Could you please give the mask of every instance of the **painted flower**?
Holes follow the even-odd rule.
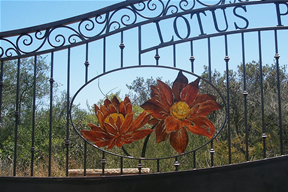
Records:
[[[115,95],[111,101],[107,98],[104,102],[104,105],[101,105],[100,108],[95,104],[95,112],[99,122],[99,126],[92,124],[87,125],[92,129],[91,131],[83,130],[81,132],[82,136],[88,140],[89,140],[99,147],[103,147],[108,146],[107,149],[111,149],[115,145],[118,147],[122,147],[123,144],[129,144],[134,141],[139,140],[150,134],[154,131],[151,129],[139,129],[142,127],[148,122],[151,116],[144,111],[133,121],[134,112],[132,110],[132,106],[129,98],[125,97],[124,101],[120,102]]]
[[[199,94],[199,89],[198,85],[200,80],[198,77],[195,81],[188,84],[188,80],[180,71],[176,79],[173,84],[172,89],[166,84],[159,80],[157,80],[158,86],[151,86],[151,99],[147,100],[141,107],[153,116],[153,119],[149,120],[149,124],[157,124],[155,128],[157,143],[164,141],[169,138],[171,146],[179,153],[183,153],[185,151],[188,144],[188,130],[193,133],[199,135],[207,136],[208,138],[212,138],[215,132],[215,128],[213,124],[206,116],[212,112],[222,108],[216,101],[216,97],[208,94]]]

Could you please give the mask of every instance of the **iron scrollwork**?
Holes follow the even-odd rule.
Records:
[[[181,0],[177,3],[170,0],[166,2],[161,0],[156,1],[149,0],[136,3],[135,2],[127,6],[122,7],[120,2],[119,4],[119,8],[114,9],[102,14],[98,14],[95,11],[96,16],[78,20],[71,24],[64,23],[59,25],[39,30],[32,32],[28,32],[14,36],[13,38],[2,36],[0,38],[0,42],[4,42],[5,46],[0,46],[0,58],[5,57],[10,57],[36,53],[37,52],[48,52],[55,48],[64,48],[66,47],[85,43],[89,41],[96,40],[109,35],[113,32],[124,30],[127,27],[133,27],[134,24],[153,19],[158,19],[178,13],[194,10],[202,8],[226,4],[231,4],[240,2],[244,2],[241,0],[237,0],[226,2],[226,0],[220,0],[213,4],[207,4],[201,0]],[[33,31],[32,27],[30,31]]]

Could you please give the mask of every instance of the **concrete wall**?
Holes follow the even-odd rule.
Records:
[[[195,191],[200,192],[211,192],[216,191],[233,192],[244,191],[251,192],[255,191],[259,192],[288,191],[288,156],[284,156],[275,158],[233,165],[188,171],[182,171],[170,173],[139,175],[135,176],[87,177],[49,178],[9,177],[0,177],[0,192],[12,192],[17,191],[26,192],[58,192],[91,191],[96,192],[100,191],[109,192],[115,192],[144,191],[148,192],[161,191],[170,192],[168,191],[184,192],[188,191],[191,192]]]

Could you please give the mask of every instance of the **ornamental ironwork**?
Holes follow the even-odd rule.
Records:
[[[138,160],[139,175],[143,166],[142,161],[157,163],[155,172],[161,172],[159,160],[172,158],[176,172],[180,164],[179,159],[189,156],[189,163],[194,169],[199,167],[196,159],[201,151],[207,149],[207,165],[214,167],[214,154],[217,150],[213,142],[223,136],[223,151],[228,151],[223,156],[227,165],[233,163],[233,155],[236,144],[232,137],[235,125],[236,131],[243,133],[237,141],[241,147],[241,154],[246,161],[251,161],[251,130],[261,134],[254,135],[259,143],[257,150],[263,150],[263,159],[269,157],[267,140],[271,138],[271,134],[266,131],[267,123],[267,109],[273,108],[273,122],[275,137],[279,145],[279,150],[273,145],[273,154],[285,155],[285,127],[282,123],[283,97],[282,76],[280,61],[286,57],[287,48],[284,40],[288,30],[288,7],[287,0],[244,1],[240,0],[229,1],[220,0],[210,4],[203,0],[157,1],[128,1],[128,0],[96,11],[60,21],[28,28],[0,33],[0,59],[1,63],[0,84],[0,111],[3,111],[2,95],[5,91],[6,62],[14,61],[15,85],[14,96],[16,101],[11,106],[15,119],[11,124],[15,125],[14,134],[13,165],[13,176],[17,175],[17,163],[19,164],[18,136],[20,124],[21,108],[19,97],[25,94],[20,92],[22,61],[26,57],[34,57],[31,66],[34,80],[31,84],[31,146],[31,176],[34,176],[34,161],[37,150],[35,143],[35,133],[37,110],[36,106],[38,101],[36,76],[39,63],[38,58],[45,54],[50,62],[49,69],[50,96],[49,107],[49,157],[48,174],[50,178],[52,163],[53,98],[56,67],[61,66],[61,76],[66,75],[64,82],[66,86],[65,94],[65,138],[61,146],[65,146],[66,176],[68,176],[69,162],[69,148],[74,142],[70,135],[71,123],[83,143],[83,161],[84,176],[86,176],[88,144],[99,150],[102,154],[100,166],[104,176],[107,160],[106,153],[120,160],[120,173],[123,174],[123,159]],[[136,107],[128,96],[106,98],[102,103],[94,105],[94,122],[88,122],[85,128],[74,125],[73,110],[79,96],[94,82],[116,72],[134,69],[148,68],[166,70],[173,70],[178,74],[169,76],[172,84],[159,80],[150,89],[151,97]],[[249,124],[249,103],[252,97],[248,86],[249,75],[259,77],[259,87],[253,96],[257,101],[259,118],[255,124]],[[268,57],[274,61],[271,75],[275,86],[272,93],[273,107],[265,97],[264,90],[265,84],[264,57]],[[275,17],[270,21],[269,26],[257,25],[252,21],[254,17],[261,18],[268,14],[266,8],[252,15],[251,6],[267,5]],[[155,147],[166,144],[169,154],[150,156],[149,145],[153,142]],[[220,83],[214,80],[212,66],[223,70],[220,86],[216,87],[213,83]],[[80,75],[79,66],[77,61],[76,75],[72,76],[72,68],[75,63],[73,55],[83,59],[80,63],[84,73]],[[247,72],[247,60],[251,58],[259,63],[252,62],[253,74]],[[106,86],[116,83],[128,83],[118,79],[104,81]],[[231,73],[236,67],[239,74],[238,84]],[[133,29],[135,39],[125,39]],[[130,149],[135,145],[139,150],[134,155]],[[110,36],[113,41],[113,47],[107,43]],[[195,137],[199,138],[197,145],[192,141]],[[161,71],[156,75],[160,76],[166,72]],[[240,132],[238,127],[240,121],[242,126]],[[231,106],[238,101],[241,105]],[[135,58],[130,62],[132,53]],[[149,32],[144,30],[149,25]],[[269,55],[264,49],[269,48]],[[199,68],[205,66],[204,72]],[[239,108],[242,116],[237,114]],[[77,47],[81,49],[82,53],[78,52]],[[0,121],[4,118],[1,112]],[[71,91],[72,85],[76,90]],[[235,120],[231,117],[235,113]],[[265,36],[267,31],[270,36]],[[280,60],[280,52],[283,56]],[[57,63],[58,59],[63,61]]]
[[[156,142],[159,143],[168,140],[170,144],[178,154],[172,153],[175,156],[183,155],[194,151],[206,145],[219,134],[225,124],[226,118],[226,107],[224,98],[221,94],[214,86],[204,79],[194,74],[187,71],[180,70],[171,87],[160,80],[157,80],[157,85],[151,85],[151,98],[141,105],[142,112],[137,114],[133,109],[133,106],[128,96],[120,100],[115,96],[110,99],[105,99],[101,105],[94,104],[95,115],[98,121],[97,125],[90,123],[86,126],[91,129],[85,130],[79,130],[73,123],[73,116],[71,116],[72,123],[75,130],[81,137],[95,147],[108,153],[114,147],[122,148],[123,154],[116,154],[112,152],[112,154],[129,158],[145,158],[146,148],[151,134],[156,134]],[[211,113],[224,108],[223,114],[225,117],[222,123],[219,127],[215,128],[214,123],[206,117]],[[201,146],[196,146],[188,151],[186,149],[189,143],[189,134],[194,134],[207,137]],[[217,97],[213,95],[200,92],[199,87],[200,80],[209,84],[218,94],[222,104],[217,103]],[[131,154],[124,148],[132,142],[143,139],[146,141],[137,144],[143,145],[141,154]],[[80,88],[72,99],[71,110],[75,99],[80,92],[89,84],[102,76],[96,76]],[[193,82],[189,82],[184,73],[197,77]],[[160,157],[150,157],[147,159],[155,159]],[[175,70],[175,68],[164,67],[168,69]],[[171,158],[172,155],[165,157],[160,158]],[[123,70],[132,68],[130,67],[120,69]],[[142,66],[151,68],[156,66]]]
[[[198,27],[201,33],[197,35],[210,35],[215,36],[220,35],[218,33],[231,31],[229,30],[228,19],[226,13],[227,8],[233,8],[233,26],[235,31],[231,32],[236,34],[239,29],[245,30],[249,28],[249,20],[245,15],[247,12],[246,5],[250,5],[271,3],[275,3],[275,9],[277,16],[277,20],[275,24],[278,28],[282,26],[282,18],[288,15],[288,11],[284,11],[288,6],[285,2],[272,0],[260,1],[248,1],[236,0],[232,1],[220,0],[212,4],[207,3],[201,0],[182,0],[178,2],[174,1],[150,1],[129,1],[120,3],[116,6],[106,8],[80,16],[71,18],[61,21],[26,29],[0,33],[0,58],[11,58],[29,56],[35,53],[46,53],[54,50],[58,50],[83,44],[100,39],[113,34],[133,28],[142,26],[149,23],[155,23],[159,37],[159,45],[144,49],[140,47],[140,52],[143,53],[170,45],[201,38],[191,35],[191,30],[192,26],[189,23],[188,19],[197,18]],[[173,24],[174,34],[171,39],[165,40],[163,38],[160,21],[169,19],[173,17]],[[208,34],[204,28],[203,17],[206,17],[208,12],[212,14],[212,22],[214,25],[215,33]],[[225,27],[220,29],[216,12],[220,12],[224,19]],[[178,24],[181,20],[186,24],[186,34],[180,34]]]

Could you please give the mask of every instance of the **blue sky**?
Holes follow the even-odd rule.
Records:
[[[76,0],[35,0],[31,1],[25,0],[0,0],[1,12],[1,19],[0,31],[5,31],[28,27],[47,23],[59,20],[64,19],[93,11],[121,1],[111,0],[86,0],[82,1]]]
[[[42,1],[27,1],[1,0],[1,19],[0,31],[14,30],[20,28],[24,28],[47,23],[90,12],[121,1],[110,0],[100,1],[96,0],[86,1],[67,0],[55,1],[50,0]],[[277,22],[275,12],[275,6],[247,6],[247,13],[239,9],[237,13],[245,15],[250,21],[249,27],[270,26],[276,26]],[[71,96],[84,84],[84,69],[85,55],[83,45],[71,50],[72,54],[71,83]],[[126,92],[125,87],[126,83],[130,83],[137,76],[141,76],[143,71],[132,73],[128,71],[121,74],[111,74],[99,79],[101,90],[106,93],[115,88],[122,91],[123,96]],[[101,41],[97,41],[90,44],[89,59],[90,64],[89,79],[94,77],[102,73],[102,62]],[[225,71],[223,38],[211,38],[211,42],[212,68],[221,72]],[[136,30],[133,29],[124,33],[124,39],[125,43],[124,56],[126,59],[126,66],[136,65],[138,56],[135,50],[137,50],[137,45],[128,45],[136,41],[135,34]],[[66,73],[67,55],[65,51],[55,52],[55,80],[63,85],[59,89],[66,90]],[[195,49],[194,54],[196,58],[195,62],[196,66],[196,72],[199,76],[203,71],[203,65],[208,65],[207,54],[207,40],[194,41]],[[240,35],[233,35],[228,37],[229,41],[229,49],[234,50],[229,52],[231,68],[236,69],[236,66],[241,64],[242,58],[241,59]],[[112,45],[111,52],[107,54],[107,70],[119,64],[120,53],[118,45],[120,44],[119,34],[107,38],[107,44]],[[246,63],[254,60],[258,61],[258,54],[257,33],[252,33],[245,36],[246,46]],[[263,60],[264,64],[272,64],[274,55],[273,33],[269,32],[265,32],[262,37],[267,37],[267,40],[263,42]],[[189,43],[177,45],[178,54],[177,57],[179,66],[187,70],[190,70],[189,51]],[[90,92],[94,88],[99,86],[96,80],[95,83],[89,87],[79,95],[78,101],[85,106],[85,99],[89,98],[89,104],[92,104],[99,99],[104,97],[98,92],[94,93]],[[143,27],[143,31],[148,35],[144,36],[143,46],[148,46],[158,44],[159,40],[155,29],[155,25],[151,24],[152,26]],[[167,47],[159,50],[160,56],[160,64],[170,66],[173,60],[171,47]],[[160,24],[163,31],[163,38],[167,40],[171,39],[173,32],[171,23],[163,21]],[[287,50],[287,35],[283,33],[283,41],[279,42],[282,52],[280,52],[282,65],[288,63],[284,50]],[[227,13],[229,25],[233,31],[234,21],[243,26],[243,21],[232,14],[231,8]],[[154,52],[143,54],[143,64],[155,64]],[[213,33],[213,23],[211,23],[211,14],[203,19],[207,31]],[[195,19],[190,21],[192,26],[192,33],[198,36],[199,32],[196,26],[197,22]],[[155,77],[159,76],[163,77],[169,73],[154,73],[150,71],[146,75]],[[175,78],[175,72],[172,76],[168,74],[167,78],[172,82]],[[283,24],[288,26],[288,17],[283,17]],[[154,33],[150,31],[153,27]],[[216,12],[221,15],[222,12]],[[218,27],[223,28],[221,24]],[[47,59],[49,63],[49,55]],[[97,94],[97,99],[94,98]]]

